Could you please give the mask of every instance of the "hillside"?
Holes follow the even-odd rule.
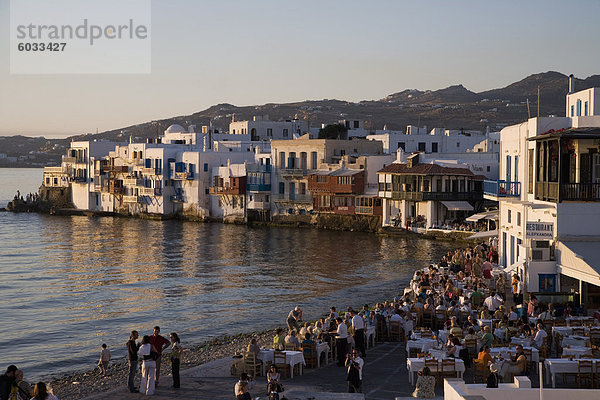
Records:
[[[382,129],[385,125],[388,129],[403,130],[410,124],[431,127],[443,127],[451,129],[485,129],[488,125],[491,130],[499,130],[504,126],[520,122],[528,118],[527,99],[529,99],[531,116],[535,116],[537,112],[537,90],[540,89],[540,115],[564,115],[565,98],[568,88],[568,77],[562,73],[551,71],[532,75],[504,87],[477,93],[469,90],[460,84],[433,91],[410,89],[391,94],[382,99],[353,102],[327,99],[278,104],[270,103],[254,106],[237,106],[229,104],[219,104],[194,114],[143,123],[96,134],[77,135],[67,139],[60,140],[17,136],[0,138],[0,152],[15,157],[28,158],[21,163],[9,163],[0,157],[0,166],[26,166],[58,163],[63,152],[70,140],[110,139],[120,141],[128,140],[130,136],[135,140],[144,140],[149,137],[157,137],[170,125],[176,123],[186,127],[193,124],[198,127],[212,123],[215,127],[226,130],[233,116],[237,120],[251,119],[255,115],[268,115],[273,120],[296,118],[307,120],[313,126],[318,126],[322,123],[333,123],[345,118],[365,120],[367,129]],[[600,87],[600,75],[594,75],[583,79],[576,79],[575,88],[581,90],[591,87]]]

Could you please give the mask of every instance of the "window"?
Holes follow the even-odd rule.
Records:
[[[519,212],[517,212],[517,226],[521,226],[521,213]]]
[[[284,182],[280,182],[279,185],[279,194],[284,194],[285,192],[285,184]]]
[[[404,152],[405,150],[406,143],[404,142],[398,142],[398,148],[401,148]]]
[[[528,193],[531,194],[533,193],[533,181],[534,175],[533,171],[534,161],[534,149],[529,149],[528,152],[528,159],[529,157],[528,164]]]
[[[539,279],[539,292],[555,292],[556,290],[556,274],[540,274],[538,275]]]
[[[288,129],[283,129],[283,137],[288,137]]]
[[[517,182],[519,181],[518,176],[518,172],[519,158],[518,156],[514,156],[514,181]]]
[[[267,135],[268,137],[272,137],[272,128],[267,128]]]
[[[517,261],[519,258],[520,250],[519,246],[522,244],[522,240],[518,238],[517,239],[516,255]]]
[[[506,181],[509,182],[511,181],[511,156],[506,156]]]
[[[580,116],[581,116],[582,106],[582,102],[581,100],[577,100],[576,106],[577,106],[576,112],[577,114],[575,115]]]
[[[301,195],[305,195],[306,193],[306,183],[302,182],[300,184],[300,193]]]
[[[511,249],[510,260],[510,265],[513,265],[515,262],[515,237],[511,235],[510,238],[510,245]]]
[[[208,195],[209,195],[209,188],[205,188],[205,194]]]
[[[320,183],[327,183],[328,181],[328,176],[324,175],[317,175],[317,182]]]
[[[426,150],[426,143],[424,142],[419,142],[418,145],[418,151],[420,151],[425,152]]]
[[[279,163],[279,167],[281,168],[285,168],[285,152],[280,152]]]
[[[574,105],[571,105],[571,117],[574,117]]]
[[[315,151],[311,152],[311,169],[316,169],[318,168],[317,163],[317,152],[313,152]]]
[[[458,148],[460,147],[460,143],[458,141],[456,144],[457,149]]]
[[[511,210],[508,210],[507,219],[508,223],[511,223],[512,219],[512,214]]]
[[[358,129],[360,126],[360,125],[359,121],[354,121],[354,129]]]
[[[490,172],[491,171],[491,167],[489,166],[487,166],[486,169],[487,172]]]
[[[432,144],[431,142],[431,152],[433,153],[437,153],[438,151],[438,144],[437,142],[433,142]]]
[[[585,101],[584,104],[584,116],[587,116],[588,114],[588,101]]]

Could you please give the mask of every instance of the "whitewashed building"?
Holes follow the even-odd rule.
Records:
[[[484,183],[485,198],[499,201],[499,249],[500,263],[509,269],[513,269],[524,277],[527,291],[543,295],[558,292],[564,293],[564,298],[578,303],[579,298],[590,309],[600,309],[600,164],[600,116],[594,102],[598,88],[567,94],[567,115],[563,117],[532,118],[525,122],[504,128],[501,132],[500,179]],[[579,102],[582,102],[582,111],[578,117]],[[587,114],[583,100],[588,99]],[[571,117],[571,108],[574,104],[574,113]]]

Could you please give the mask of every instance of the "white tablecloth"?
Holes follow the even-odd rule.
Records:
[[[291,374],[291,378],[293,378],[294,365],[300,365],[300,375],[302,375],[302,367],[305,363],[304,357],[302,352],[298,351],[283,351],[286,355],[286,363],[290,365]],[[257,358],[263,361],[263,376],[265,376],[265,369],[267,362],[274,363],[274,350],[270,349],[265,349],[267,350],[262,350],[258,353]]]
[[[425,365],[425,359],[413,358],[407,358],[407,367],[409,374],[409,381],[412,386],[416,381],[415,377],[416,373],[423,369]],[[463,377],[462,376],[465,371],[464,360],[456,358],[455,361],[455,368],[458,374],[459,379]],[[438,360],[438,368],[441,368],[441,360]],[[438,371],[432,369],[432,374]]]
[[[563,336],[573,335],[573,327],[561,326],[555,326],[553,327],[552,328],[552,332],[553,336],[557,333]],[[589,332],[589,328],[585,327],[584,328],[584,332],[588,333]]]
[[[565,356],[573,356],[576,358],[578,358],[583,355],[592,355],[592,349],[589,347],[584,347],[576,346],[574,347],[562,348],[562,355]]]
[[[494,348],[490,348],[490,353],[492,357],[493,357],[497,356],[501,354],[505,358],[508,351],[509,352],[514,356],[516,352],[515,348],[503,347],[492,347]],[[528,361],[539,362],[539,352],[536,348],[530,347],[524,347],[524,349],[528,349],[532,351],[532,360],[528,360]]]
[[[329,347],[328,343],[324,342],[322,343],[317,343],[316,347],[317,353],[317,366],[320,367],[320,361],[321,355],[324,351],[325,355],[325,364],[328,364],[328,357],[330,348]]]
[[[552,387],[555,388],[555,374],[574,373],[578,372],[578,360],[560,359],[546,359],[544,363],[546,367],[546,379],[552,381]],[[597,368],[598,364],[600,361],[599,359],[592,359],[594,364],[594,368]]]
[[[505,331],[505,329],[501,328],[495,328],[493,334],[496,337],[502,341],[504,341]]]
[[[447,330],[439,330],[438,333],[438,337],[441,342],[444,343],[446,342],[448,337],[449,331]]]
[[[406,350],[408,355],[411,349],[416,349],[422,352],[426,352],[431,349],[437,346],[438,342],[434,339],[423,338],[416,340],[407,340]]]
[[[531,347],[532,341],[530,338],[526,338],[512,337],[511,339],[511,343],[517,344],[521,344],[524,347]]]
[[[561,345],[564,349],[566,346],[575,347],[586,347],[590,343],[590,339],[588,337],[574,336],[566,336],[568,337],[563,337]]]

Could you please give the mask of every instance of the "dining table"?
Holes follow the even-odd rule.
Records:
[[[551,380],[552,388],[556,387],[555,380],[556,374],[574,374],[578,372],[578,360],[571,360],[567,358],[562,358],[558,359],[554,358],[547,358],[544,362],[546,373],[546,380],[549,381]],[[594,369],[600,367],[600,359],[585,359],[590,360],[593,362]]]
[[[299,372],[301,376],[303,371],[303,366],[306,365],[304,357],[302,351],[283,351],[286,355],[286,364],[290,365],[290,377],[293,378],[294,374],[294,367],[299,364]],[[263,377],[266,373],[266,363],[274,363],[274,356],[275,350],[271,349],[261,349],[257,355],[257,359],[262,360],[262,367]]]

